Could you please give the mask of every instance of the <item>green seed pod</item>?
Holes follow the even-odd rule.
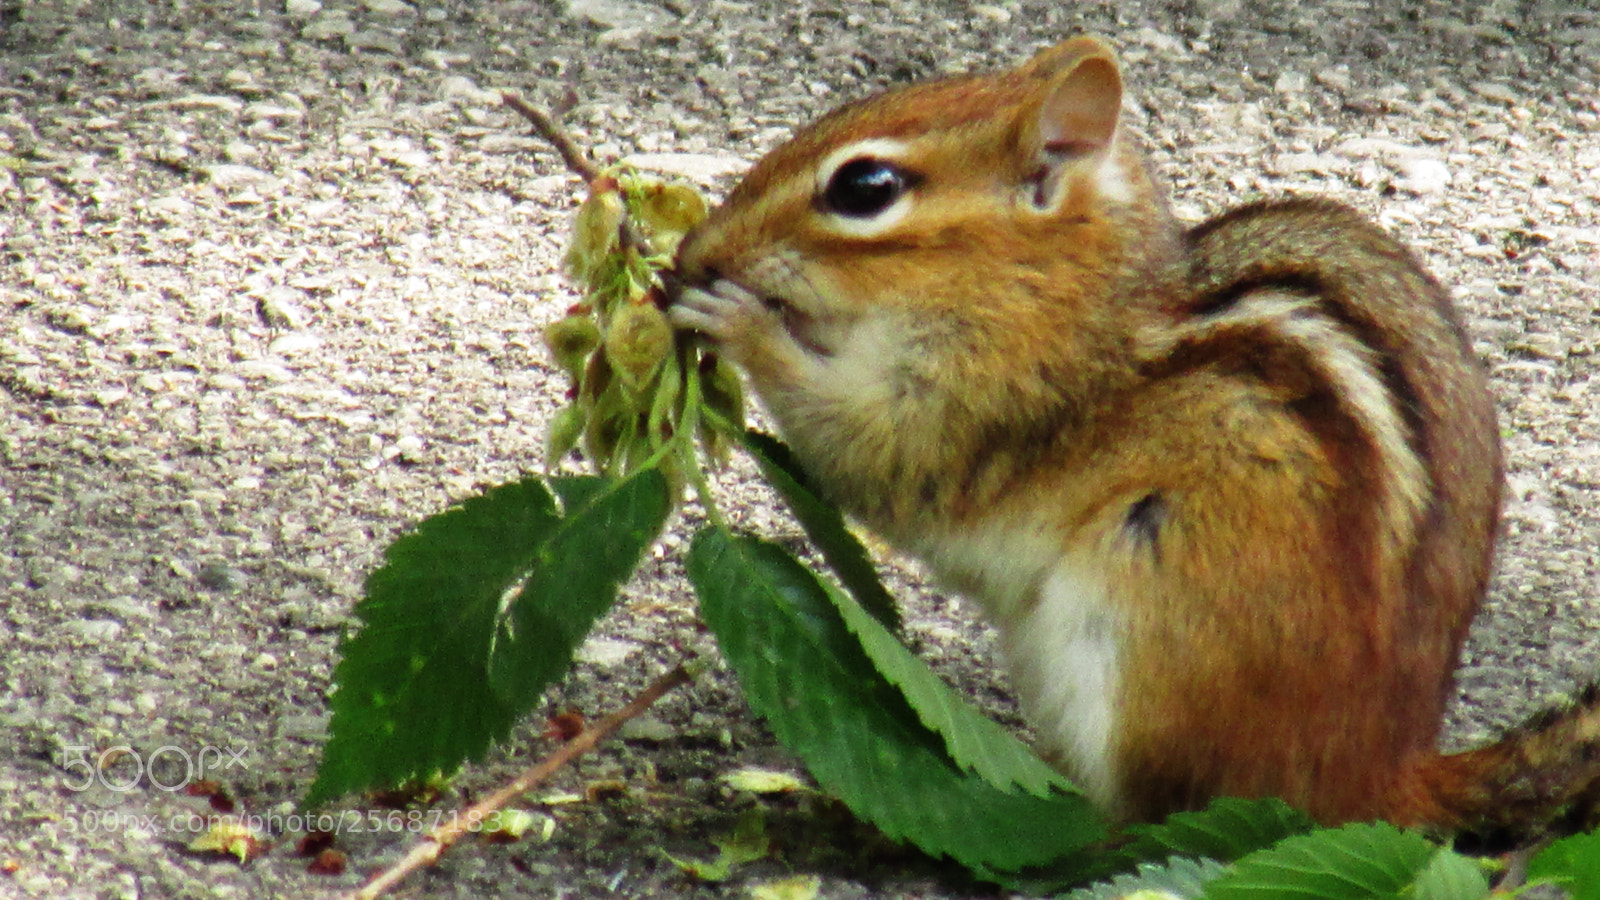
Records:
[[[674,332],[664,313],[650,303],[639,304],[629,303],[621,306],[614,313],[604,340],[604,346],[611,364],[621,381],[637,396],[642,396],[673,348]]]
[[[592,410],[611,385],[613,372],[606,354],[603,344],[590,356],[584,373],[579,392],[580,402],[587,403]]]
[[[589,355],[600,343],[600,335],[598,326],[591,315],[571,315],[548,325],[545,329],[543,335],[547,347],[560,367],[575,381],[583,370]]]
[[[649,182],[639,192],[639,216],[649,232],[652,249],[661,254],[671,254],[688,231],[707,216],[707,204],[699,191],[688,184],[675,183]]]
[[[619,230],[627,214],[626,206],[616,181],[610,178],[601,178],[591,185],[591,193],[577,213],[572,229],[572,242],[568,249],[565,261],[568,270],[579,282],[588,283],[619,244]]]
[[[614,461],[620,450],[626,450],[626,445],[631,443],[632,432],[638,417],[637,411],[618,385],[613,384],[595,400],[583,435],[586,451],[593,465],[600,471],[612,472]]]
[[[656,449],[672,438],[675,421],[678,417],[684,379],[681,367],[674,360],[662,367],[651,400],[647,422],[647,429],[651,450]]]
[[[575,448],[583,434],[588,421],[588,415],[579,404],[571,404],[560,410],[551,420],[547,431],[545,451],[545,463],[547,470],[554,471],[566,455]]]

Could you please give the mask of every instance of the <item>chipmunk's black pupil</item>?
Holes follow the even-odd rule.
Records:
[[[835,170],[826,187],[823,199],[830,211],[849,217],[868,217],[880,213],[892,205],[910,186],[910,179],[905,171],[891,163],[870,157],[862,157],[848,161]]]

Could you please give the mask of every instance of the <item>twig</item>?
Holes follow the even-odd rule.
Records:
[[[587,181],[593,181],[599,174],[599,169],[555,119],[545,112],[529,105],[518,95],[509,91],[501,93],[502,102],[529,121],[540,136],[553,145],[569,169]]]
[[[397,863],[356,892],[348,896],[348,900],[372,900],[381,896],[413,871],[436,862],[448,848],[469,832],[474,830],[491,814],[546,780],[562,767],[595,746],[629,720],[639,715],[668,692],[690,680],[688,668],[681,664],[655,681],[625,706],[586,729],[540,762],[526,770],[506,786],[450,818],[449,824],[440,826],[428,834]]]
[[[528,120],[539,135],[554,147],[570,171],[578,175],[591,185],[591,192],[601,171],[584,151],[580,148],[555,117],[526,103],[518,94],[503,90],[501,97],[504,104]],[[619,239],[625,247],[631,247],[640,257],[650,257],[653,252],[632,216],[625,216],[619,226]]]

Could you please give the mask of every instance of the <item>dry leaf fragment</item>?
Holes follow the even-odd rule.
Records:
[[[751,886],[748,892],[753,900],[814,900],[818,895],[820,887],[820,878],[815,875],[796,875],[788,878],[759,883]]]
[[[531,834],[541,843],[549,840],[555,830],[555,820],[550,816],[519,809],[504,809],[496,812],[487,822],[496,826],[491,829],[485,829],[482,834],[483,840],[490,843],[514,843]]]
[[[324,831],[311,831],[303,835],[298,841],[296,847],[296,855],[304,858],[317,856],[326,850],[331,848],[335,840],[335,836],[332,832]]]
[[[761,808],[751,808],[742,814],[733,832],[712,840],[719,850],[717,857],[708,861],[676,858],[662,851],[662,855],[691,877],[701,881],[712,882],[724,881],[730,876],[735,866],[765,858],[771,853],[771,842],[765,830],[765,817]]]
[[[588,802],[593,803],[625,796],[629,785],[624,781],[619,779],[596,780],[585,787],[585,798]]]
[[[544,736],[564,742],[574,739],[587,727],[586,719],[582,713],[576,710],[570,710],[547,718]]]
[[[307,871],[313,874],[326,875],[338,875],[344,873],[347,863],[347,859],[344,853],[336,849],[329,848],[323,850],[317,854],[315,859],[307,866]]]
[[[746,767],[724,774],[719,779],[733,789],[760,795],[765,794],[788,793],[804,790],[807,786],[798,777],[786,772],[755,767]]]
[[[185,786],[184,793],[189,796],[200,797],[205,797],[213,810],[223,813],[230,813],[235,811],[235,803],[220,782],[209,779],[200,779]]]
[[[253,827],[233,816],[221,816],[206,831],[186,846],[190,851],[235,855],[243,865],[264,854],[268,847],[267,841]]]

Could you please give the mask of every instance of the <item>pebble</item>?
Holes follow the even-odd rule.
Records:
[[[242,43],[236,46],[236,52],[245,57],[262,58],[275,58],[281,55],[283,51],[281,43],[275,40],[262,40]]]
[[[322,339],[314,335],[297,332],[284,335],[273,340],[269,345],[269,352],[280,355],[289,356],[317,349],[321,347],[323,343]]]
[[[667,152],[634,154],[627,156],[622,162],[638,169],[707,182],[742,173],[751,165],[746,159],[730,154],[688,153]]]
[[[679,730],[655,716],[643,715],[625,722],[619,730],[619,735],[623,740],[662,743],[679,737]]]
[[[1470,85],[1473,92],[1487,99],[1510,106],[1517,105],[1520,101],[1518,95],[1507,86],[1497,82],[1481,81]]]
[[[244,102],[236,98],[223,95],[190,94],[170,101],[166,101],[164,105],[176,109],[210,108],[228,112],[237,112],[243,108]]]
[[[385,32],[368,29],[369,30],[354,31],[345,35],[346,46],[352,51],[361,50],[375,50],[399,56],[403,54],[404,48],[400,39]]]
[[[131,620],[151,620],[156,618],[156,613],[149,604],[133,597],[124,595],[111,598],[96,605],[102,610],[115,616],[120,620],[125,622]]]
[[[1003,7],[987,4],[975,4],[969,9],[973,14],[1001,25],[1008,24],[1012,19],[1012,13]]]
[[[327,715],[305,714],[292,714],[278,717],[277,724],[280,737],[320,741],[326,738],[329,719]]]
[[[121,635],[125,627],[119,622],[112,619],[79,619],[65,623],[65,629],[74,633],[85,639],[92,641],[109,642],[114,640]]]
[[[225,190],[258,184],[271,177],[269,173],[253,166],[229,163],[230,164],[216,164],[200,167],[202,171],[212,183]]]
[[[470,103],[496,105],[500,102],[499,92],[483,90],[471,78],[460,75],[447,75],[440,80],[440,95],[447,100],[462,100]]]
[[[303,110],[293,108],[270,102],[256,102],[248,105],[243,111],[244,116],[253,120],[292,121],[297,121],[304,117]]]
[[[249,577],[241,569],[218,562],[210,562],[201,566],[196,575],[196,580],[203,586],[212,590],[232,592],[242,587],[249,581]]]
[[[1309,78],[1305,73],[1291,70],[1285,70],[1278,75],[1273,84],[1274,91],[1280,94],[1296,94],[1305,92],[1309,86]]]
[[[223,156],[231,163],[239,165],[248,165],[262,160],[262,151],[254,145],[240,140],[234,140],[226,143],[223,149]]]
[[[1442,161],[1425,158],[1398,159],[1393,164],[1400,176],[1395,182],[1396,187],[1423,195],[1444,193],[1453,181],[1449,167]]]
[[[295,330],[303,329],[309,321],[309,315],[300,305],[301,291],[291,287],[276,285],[264,288],[257,297],[257,311],[264,323],[273,327]]]
[[[1340,65],[1320,70],[1316,76],[1317,82],[1325,87],[1338,92],[1348,92],[1351,88],[1353,83],[1348,65]]]
[[[567,0],[566,13],[569,17],[587,21],[606,28],[635,28],[647,31],[654,31],[672,22],[671,15],[660,7],[622,0]]]
[[[262,379],[272,382],[284,382],[293,379],[294,375],[293,371],[284,366],[259,360],[248,360],[238,363],[234,368],[234,372],[237,376],[247,379]]]
[[[574,656],[578,661],[601,667],[609,667],[623,663],[642,649],[637,642],[600,636],[588,638],[577,650]]]
[[[339,39],[354,34],[357,28],[343,11],[331,11],[318,15],[302,29],[301,36],[308,40],[318,41]]]

